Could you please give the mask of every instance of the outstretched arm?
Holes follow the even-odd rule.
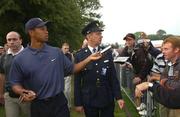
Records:
[[[94,53],[89,56],[84,60],[76,64],[75,64],[73,72],[76,73],[80,71],[82,70],[80,69],[82,69],[91,61],[100,59],[102,56],[103,55],[99,53],[101,52],[96,52],[98,53]]]

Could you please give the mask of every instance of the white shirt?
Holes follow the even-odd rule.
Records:
[[[7,54],[12,54],[14,56],[20,53],[24,48],[22,45],[21,48],[18,52],[14,53],[10,48],[7,50]]]
[[[92,54],[93,52],[94,54],[93,48],[94,50],[94,48],[88,45],[88,47]],[[98,48],[99,47],[95,47],[96,51],[95,52],[97,52]]]

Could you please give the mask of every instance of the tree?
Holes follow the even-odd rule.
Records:
[[[140,39],[141,37],[141,35],[142,31],[137,31],[139,32],[135,32],[134,34],[136,38],[136,39]]]
[[[156,33],[156,34],[159,38],[160,39],[164,39],[164,38],[166,35],[166,31],[161,29],[159,29]]]
[[[166,31],[161,29],[159,29],[156,33],[156,34],[161,36],[166,35]]]
[[[148,35],[149,39],[154,40],[161,40],[161,38],[157,35],[153,34],[149,34],[151,35]]]
[[[98,0],[1,0],[0,3],[0,20],[1,18],[0,27],[0,37],[1,43],[5,42],[4,38],[7,32],[14,30],[20,32],[24,39],[24,43],[27,44],[28,42],[27,36],[24,31],[24,25],[27,21],[28,20],[33,17],[39,17],[45,20],[49,20],[52,22],[49,28],[50,35],[49,42],[51,44],[55,46],[57,46],[62,43],[65,42],[71,43],[70,44],[73,49],[80,47],[81,41],[82,43],[83,38],[81,35],[81,30],[84,25],[88,21],[94,19],[95,17],[98,18],[101,16],[92,12],[96,10],[101,7]]]
[[[77,3],[80,8],[81,15],[82,13],[84,17],[83,16],[84,20],[86,20],[87,21],[99,18],[101,17],[101,15],[96,13],[95,11],[97,11],[100,7],[101,9],[101,6],[99,0],[76,0]]]

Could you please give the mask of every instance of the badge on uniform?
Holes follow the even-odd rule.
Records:
[[[101,75],[104,75],[105,77],[107,69],[108,68],[102,68],[101,73]]]
[[[108,63],[110,61],[108,60],[104,60],[104,63]]]

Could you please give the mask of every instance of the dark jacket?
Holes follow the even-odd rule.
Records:
[[[115,69],[112,56],[112,52],[111,51],[107,51],[104,56],[100,59],[95,61],[93,61],[86,65],[85,67],[80,73],[76,74],[75,73],[74,90],[75,102],[75,106],[82,106],[87,105],[95,107],[104,107],[110,104],[114,103],[114,98],[116,99],[120,99],[122,98],[120,88],[120,84],[117,78]],[[83,60],[88,57],[91,53],[88,47],[81,49],[75,56],[75,63],[77,63]]]
[[[147,75],[149,74],[151,69],[153,65],[153,62],[151,57],[148,51],[142,46],[138,46],[140,47],[135,47],[134,49],[134,53],[131,58],[131,63],[133,66],[135,77],[140,77],[140,78],[142,81],[146,79]]]
[[[72,54],[68,52],[69,53],[65,53],[65,55],[71,62],[72,60]]]
[[[161,51],[153,46],[151,42],[149,42],[149,46],[148,51],[151,55],[152,57],[156,58],[161,52]]]
[[[7,54],[5,53],[1,56],[0,61],[0,73],[5,75],[5,80],[6,80],[5,84],[6,82],[5,87],[5,92],[9,92],[9,96],[14,98],[18,98],[20,96],[16,94],[12,91],[11,85],[10,87],[9,77],[8,79],[9,76],[10,68],[13,60],[15,56],[11,55],[13,54]]]
[[[166,69],[166,67],[164,73],[161,75],[161,79],[166,79],[166,80],[163,85],[157,84],[159,83],[154,83],[153,87],[149,89],[155,94],[153,94],[156,100],[160,103],[164,105],[169,108],[178,109],[180,109],[180,59],[179,57],[173,67],[173,71],[174,73],[172,78],[172,76],[168,76]]]
[[[168,72],[170,68],[170,66],[166,65],[166,67],[164,71],[161,76],[161,80],[162,79],[168,80],[164,83],[164,87],[166,87],[168,89],[175,89],[179,87],[180,87],[180,56],[176,61],[176,62],[173,66],[172,64],[173,70],[173,75],[172,73],[173,76],[168,75]]]

